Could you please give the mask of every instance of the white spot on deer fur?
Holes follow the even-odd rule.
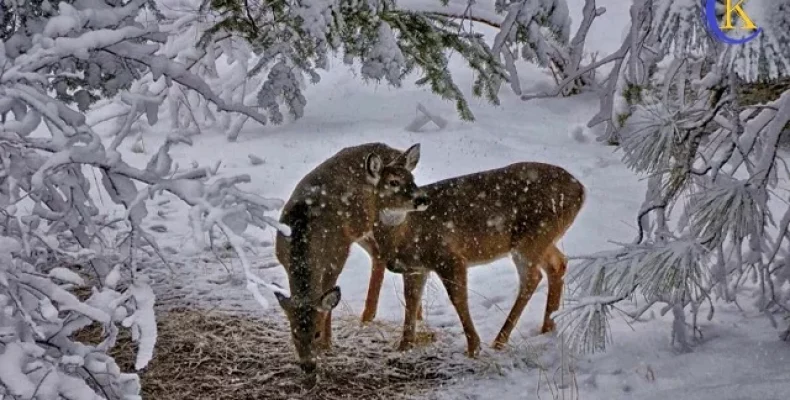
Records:
[[[530,187],[526,186],[523,188],[523,192],[525,193],[528,192],[529,188]]]
[[[351,204],[350,203],[350,199],[353,195],[353,192],[349,191],[347,191],[341,195],[341,202],[347,205]]]
[[[481,199],[485,199],[487,196],[486,192],[480,192],[477,196],[477,198]]]
[[[556,202],[554,198],[551,198],[552,208],[552,212],[556,213],[557,211],[556,206]]]
[[[313,199],[309,198],[308,198],[304,200],[307,205],[312,205],[314,203]]]
[[[560,200],[559,205],[561,209],[564,208],[564,193],[560,193]]]
[[[449,221],[444,224],[447,229],[454,229],[454,223],[451,221]]]
[[[539,175],[537,171],[531,169],[527,171],[527,179],[530,181],[536,181],[539,179]]]
[[[380,212],[380,219],[382,223],[387,226],[394,226],[399,225],[404,222],[408,214],[408,212],[389,209],[385,209]]]
[[[500,216],[497,216],[493,218],[486,221],[487,226],[490,227],[494,227],[498,232],[502,232],[504,229],[504,221],[505,221],[504,217]]]

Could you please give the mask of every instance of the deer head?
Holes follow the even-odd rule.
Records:
[[[420,157],[420,149],[419,144],[415,144],[386,166],[382,166],[382,160],[376,155],[369,155],[366,161],[366,169],[369,180],[376,185],[376,200],[381,222],[388,225],[397,225],[403,221],[409,212],[426,210],[430,202],[424,191],[415,184],[411,171],[416,167]]]
[[[291,327],[292,341],[296,349],[299,367],[306,373],[311,374],[315,372],[316,366],[314,341],[319,337],[322,320],[319,316],[332,310],[339,304],[341,297],[340,287],[335,286],[317,299],[310,299],[300,300],[289,297],[279,292],[275,292],[278,302],[284,311]]]

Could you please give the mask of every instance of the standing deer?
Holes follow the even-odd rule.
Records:
[[[510,254],[517,268],[519,280],[518,296],[503,326],[493,343],[494,349],[502,349],[507,342],[525,307],[542,278],[541,269],[546,272],[548,280],[548,297],[542,329],[542,333],[553,331],[555,325],[550,315],[559,308],[567,263],[566,258],[556,245],[577,216],[585,200],[585,187],[569,173],[560,167],[542,163],[516,163],[506,167],[448,179],[421,187],[431,204],[422,212],[392,208],[385,199],[380,200],[381,220],[374,228],[373,234],[379,246],[379,255],[388,270],[402,274],[404,281],[405,313],[403,334],[399,349],[406,350],[413,347],[417,312],[429,271],[434,271],[441,280],[460,319],[467,342],[467,356],[475,357],[480,348],[480,340],[469,312],[467,282],[467,267],[493,262]]]
[[[331,347],[331,311],[340,302],[341,292],[335,284],[345,264],[352,244],[358,241],[371,256],[375,266],[379,261],[376,245],[370,234],[379,213],[377,206],[381,200],[399,210],[416,210],[424,205],[425,199],[417,189],[411,172],[419,161],[419,143],[403,152],[380,143],[371,143],[343,149],[318,166],[300,181],[283,209],[280,221],[292,228],[290,238],[278,232],[275,245],[276,256],[285,269],[289,280],[291,297],[276,292],[277,299],[288,319],[300,367],[310,375],[316,368],[315,347],[325,350]]]

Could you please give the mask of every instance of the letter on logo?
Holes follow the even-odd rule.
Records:
[[[732,4],[732,0],[726,0],[725,6],[724,25],[719,28],[723,31],[734,29],[733,22],[733,12],[737,13],[743,22],[743,26],[740,28],[747,30],[755,30],[757,27],[742,7],[744,0],[740,0],[734,5]]]
[[[710,33],[718,40],[727,44],[733,45],[744,44],[754,39],[762,32],[762,28],[758,28],[741,6],[745,0],[737,0],[737,4],[733,5],[731,0],[725,0],[725,5],[724,26],[719,26],[716,16],[716,0],[706,0],[706,5],[704,15]],[[751,34],[741,39],[730,38],[725,31],[730,30],[735,28],[732,22],[733,16],[733,12],[737,14],[743,22],[742,29],[754,31]]]

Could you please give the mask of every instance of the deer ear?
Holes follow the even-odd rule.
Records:
[[[280,306],[286,311],[290,309],[291,304],[291,300],[289,297],[282,293],[278,291],[277,290],[274,294]]]
[[[413,171],[416,167],[419,161],[420,157],[420,144],[418,143],[412,146],[392,162],[393,165],[401,166],[410,171]]]
[[[380,174],[383,163],[381,159],[376,153],[371,153],[366,157],[365,164],[366,173],[369,179],[375,183],[377,183],[380,178]]]
[[[335,308],[339,304],[341,297],[341,292],[339,287],[335,286],[334,288],[326,292],[321,298],[316,308],[320,311],[324,312],[328,312]]]

